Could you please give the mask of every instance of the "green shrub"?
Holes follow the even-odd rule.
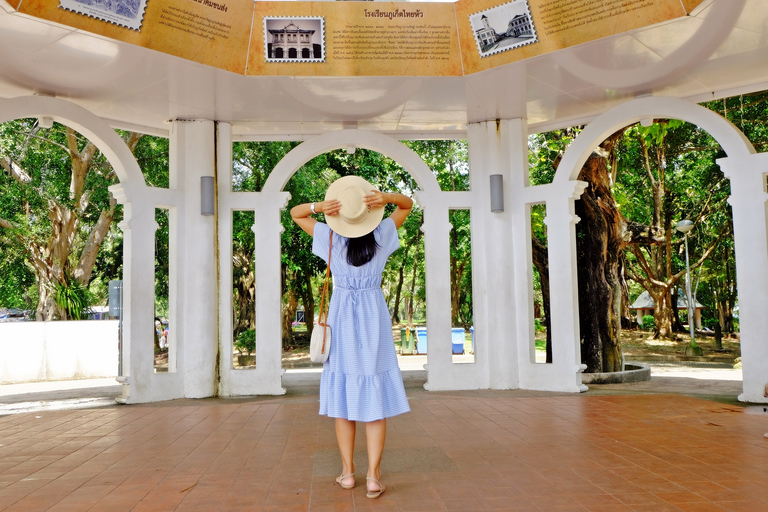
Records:
[[[77,320],[86,320],[91,311],[90,304],[90,296],[88,288],[73,280],[67,280],[66,284],[56,283],[54,293],[54,300],[56,304],[60,309],[62,313],[66,315],[66,319]]]
[[[236,340],[234,344],[235,349],[243,355],[251,355],[255,349],[255,329],[249,329],[242,332],[238,335]]]
[[[654,317],[653,315],[645,315],[642,319],[642,328],[649,331],[653,330],[655,326]]]

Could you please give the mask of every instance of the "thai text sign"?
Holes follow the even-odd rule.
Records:
[[[249,0],[114,0],[10,0],[19,12],[229,71],[246,75],[289,76],[458,76],[470,74],[683,16],[700,4],[702,0],[461,0],[455,3],[341,2],[265,2]]]

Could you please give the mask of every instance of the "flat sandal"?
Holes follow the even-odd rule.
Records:
[[[349,474],[345,475],[343,473],[338,477],[336,478],[336,482],[344,489],[350,489],[354,488],[355,484],[354,480],[354,473]],[[347,485],[343,483],[343,480],[350,477],[351,477],[353,478],[353,482],[351,485]]]
[[[367,488],[367,492],[366,497],[372,499],[378,498],[385,490],[385,486],[383,486],[377,478],[367,477],[366,480],[369,481],[373,481],[377,483],[380,489],[375,490],[371,490]]]

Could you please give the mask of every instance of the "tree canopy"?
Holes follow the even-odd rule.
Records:
[[[683,218],[695,222],[689,237],[693,288],[700,302],[706,304],[704,323],[729,332],[737,329],[735,264],[728,182],[715,162],[725,154],[715,140],[699,127],[673,119],[656,119],[650,126],[632,125],[615,132],[595,150],[578,176],[590,185],[577,202],[577,229],[583,357],[591,371],[618,369],[622,360],[618,339],[621,328],[632,327],[628,305],[641,291],[648,290],[657,306],[654,322],[658,337],[675,338],[684,326],[673,305],[685,275],[684,237],[674,227]],[[21,119],[0,124],[0,293],[0,306],[33,309],[38,319],[81,318],[92,305],[105,303],[107,280],[119,278],[122,271],[122,232],[116,227],[123,213],[107,189],[118,180],[111,166],[95,145],[64,125],[42,128],[36,119]],[[285,187],[292,199],[283,214],[282,263],[284,345],[292,345],[292,323],[297,309],[313,312],[325,264],[311,254],[311,238],[291,222],[288,210],[295,204],[321,200],[329,184],[339,177],[355,173],[379,188],[413,194],[419,186],[400,165],[380,153],[359,149],[351,153],[337,149],[314,158],[293,175]],[[401,249],[391,257],[384,274],[384,293],[395,323],[423,321],[426,308],[422,214],[417,205],[400,231]],[[233,286],[235,335],[254,328],[253,211],[233,213]],[[450,211],[451,320],[454,326],[472,326],[471,211]],[[233,145],[233,191],[260,191],[275,165],[300,142],[238,142]],[[429,165],[442,191],[471,190],[467,142],[463,140],[405,141]],[[768,91],[704,103],[740,128],[759,151],[768,151]],[[551,182],[562,155],[583,127],[576,126],[529,137],[530,181],[532,185]],[[131,133],[119,132],[138,160],[149,186],[168,187],[168,139]],[[549,326],[549,279],[544,204],[531,208],[537,308],[545,328]],[[156,246],[156,294],[160,301],[168,295],[168,214],[158,208]]]

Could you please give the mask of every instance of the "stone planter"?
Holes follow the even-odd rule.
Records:
[[[244,367],[251,366],[255,366],[255,355],[238,355],[237,358],[238,366]]]
[[[630,364],[624,364],[624,371],[616,372],[594,373],[582,373],[582,384],[604,384],[627,383],[647,381],[651,379],[651,370],[649,366]]]

